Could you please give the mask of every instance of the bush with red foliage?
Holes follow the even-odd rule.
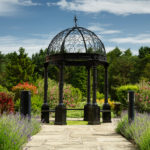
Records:
[[[12,87],[12,90],[15,94],[15,98],[14,99],[15,101],[19,99],[20,97],[20,92],[23,90],[27,90],[31,91],[31,94],[34,95],[38,93],[37,88],[37,87],[32,84],[30,84],[27,82],[22,82],[24,83],[20,83],[15,86]]]
[[[14,108],[13,97],[11,94],[4,92],[0,92],[0,114],[3,114],[3,112],[9,113],[13,113],[14,112]]]
[[[28,83],[29,82],[22,82],[24,83],[20,83],[15,86],[13,86],[12,91],[15,91],[13,92],[17,91],[26,90],[30,90],[32,94],[37,94],[37,87],[33,85]]]

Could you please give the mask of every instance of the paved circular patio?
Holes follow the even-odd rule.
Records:
[[[111,123],[103,123],[100,125],[66,125],[62,126],[56,125],[42,125],[42,128],[40,132],[32,137],[30,141],[24,146],[23,150],[135,150],[135,148],[133,144],[128,141],[120,135],[116,134],[115,130],[116,124],[116,120],[112,120],[114,121]]]

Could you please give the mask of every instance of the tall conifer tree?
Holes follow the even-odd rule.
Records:
[[[16,53],[16,52],[9,54],[9,58],[10,60],[8,64],[7,65],[6,69],[7,75],[6,80],[7,78],[7,87],[10,88],[15,85],[21,82],[26,82],[26,81],[30,82],[34,80],[33,79],[37,76],[33,74],[34,72],[35,65],[33,64],[31,60],[27,55],[24,48],[20,48],[19,50],[19,54]]]

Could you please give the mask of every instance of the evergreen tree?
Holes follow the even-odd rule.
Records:
[[[117,59],[117,58],[121,56],[122,53],[121,50],[117,47],[111,51],[107,53],[107,59],[109,63],[111,63]]]
[[[77,67],[72,66],[68,67],[65,67],[65,77],[64,77],[66,82],[73,85],[74,87],[79,88],[82,92],[82,93],[85,97],[87,93],[87,71],[85,67],[81,66]]]
[[[0,50],[0,74],[2,71],[2,65],[4,61],[4,56],[1,52]]]
[[[4,85],[5,69],[5,57],[1,52],[0,50],[0,85]]]
[[[150,54],[150,47],[141,47],[139,50],[139,56],[138,54],[139,58],[143,58],[147,55]]]
[[[33,54],[32,57],[32,61],[35,65],[35,70],[34,70],[38,75],[39,78],[40,76],[44,77],[44,64],[46,57],[46,49],[45,51],[41,49],[39,52],[40,53]]]
[[[32,55],[32,61],[35,65],[34,73],[35,72],[36,72],[39,78],[40,77],[44,77],[44,63],[46,59],[47,52],[47,48],[44,50],[40,49],[42,50],[38,51],[40,52]],[[59,69],[54,65],[49,65],[48,68],[48,76],[52,79],[56,80],[57,82],[59,79]]]
[[[15,52],[8,55],[9,61],[9,62],[6,67],[7,77],[6,75],[7,83],[7,87],[10,88],[15,85],[21,82],[27,82],[25,81],[31,82],[32,80],[36,78],[36,74],[33,74],[34,72],[35,65],[33,64],[31,60],[27,55],[25,52],[25,49],[21,48],[19,50],[19,54],[18,54]]]
[[[147,55],[143,58],[140,59],[140,65],[139,63],[140,68],[139,66],[140,77],[140,80],[144,80],[142,79],[150,81],[150,54],[149,54]]]

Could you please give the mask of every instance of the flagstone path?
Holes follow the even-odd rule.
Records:
[[[64,126],[56,125],[42,125],[42,128],[40,132],[32,137],[30,141],[24,146],[23,150],[135,150],[135,147],[128,141],[120,135],[116,134],[115,129],[116,125],[116,121],[114,119],[112,123],[103,123],[99,125],[62,125]]]

